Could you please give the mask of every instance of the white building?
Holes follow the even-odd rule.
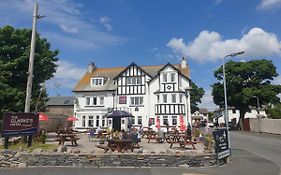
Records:
[[[238,124],[240,116],[240,111],[236,109],[233,107],[229,107],[228,110],[229,122],[233,122],[234,124]],[[224,109],[218,109],[220,110],[215,110],[214,113],[215,117],[213,122],[215,123],[216,118],[218,118],[218,124],[222,124],[225,123],[224,114]],[[257,108],[250,107],[250,111],[246,112],[244,118],[257,118],[258,113]],[[259,111],[260,115],[267,117],[267,115],[264,109],[262,107]]]
[[[167,123],[171,126],[179,126],[180,122],[180,115],[183,115],[185,121],[191,122],[190,99],[189,93],[190,87],[189,68],[184,57],[179,64],[174,65],[170,64],[154,66],[139,66],[133,63],[126,67],[98,68],[93,63],[89,65],[88,70],[75,87],[74,91],[76,99],[74,107],[75,116],[79,119],[75,123],[75,127],[78,129],[94,128],[99,126],[102,127],[112,127],[112,119],[108,119],[104,116],[110,111],[114,110],[124,110],[130,112],[134,117],[132,120],[132,124],[136,126],[148,126],[149,124],[155,124],[156,117],[159,117],[161,126],[163,126]],[[122,119],[121,123],[122,127],[126,128],[128,120]]]
[[[191,116],[192,118],[192,122],[193,124],[197,122],[205,121],[208,122],[209,120],[209,118],[208,109],[204,108],[199,108],[199,110],[194,112]]]

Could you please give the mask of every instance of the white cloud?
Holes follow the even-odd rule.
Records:
[[[216,4],[220,4],[223,0],[216,0],[215,3]]]
[[[281,75],[277,76],[279,77],[274,78],[274,81],[273,79],[272,83],[277,85],[281,85]]]
[[[270,10],[278,8],[281,6],[281,0],[261,0],[261,1],[257,8],[261,10]]]
[[[57,70],[53,78],[47,82],[47,88],[56,88],[58,89],[69,88],[73,89],[75,85],[81,78],[84,74],[86,70],[87,69],[80,68],[78,67],[74,64],[67,61],[62,61],[60,60],[57,62],[58,66]]]
[[[84,43],[91,43],[92,46],[107,47],[113,45],[117,45],[125,41],[123,37],[107,33],[99,29],[101,22],[97,21],[93,22],[87,15],[83,9],[83,5],[73,0],[39,0],[39,14],[46,15],[46,18],[38,21],[38,28],[39,32],[42,31],[45,33],[51,33],[57,36],[52,39],[59,39],[59,43],[60,42],[65,39],[64,43],[66,43],[70,40],[76,39],[76,42],[81,42],[78,40],[87,41]],[[26,27],[31,28],[33,6],[34,4],[34,0],[2,0],[0,8],[0,16],[5,16],[5,21],[0,20],[0,25],[7,24],[9,20],[11,25],[12,22],[18,24],[15,26]],[[113,28],[109,24],[110,18],[105,18],[102,20],[107,27],[107,30],[111,30]],[[98,47],[84,47],[84,45],[79,46],[77,43],[77,49],[83,49],[88,48],[92,49]],[[67,43],[64,47],[72,48],[71,44]],[[52,40],[55,44],[58,40]],[[42,27],[42,23],[46,26],[48,27]],[[62,29],[57,31],[56,28]]]
[[[65,25],[61,24],[62,25],[59,25],[62,30],[68,33],[78,33],[78,28],[74,27],[69,27]]]
[[[112,30],[112,26],[109,24],[111,20],[109,17],[103,16],[101,17],[100,18],[100,23],[108,30],[106,31],[111,31]]]
[[[214,111],[214,110],[219,108],[218,106],[214,104],[213,100],[212,91],[213,90],[209,89],[207,90],[206,90],[204,95],[203,96],[201,100],[201,103],[199,105],[200,108],[207,108],[209,112],[210,111]]]
[[[253,58],[259,58],[276,55],[281,57],[281,43],[277,38],[276,34],[267,32],[260,28],[252,28],[249,32],[243,35],[241,39],[229,39],[223,40],[223,37],[219,33],[212,31],[203,31],[192,41],[187,44],[184,42],[183,38],[172,38],[167,44],[168,48],[169,46],[175,54],[179,54],[179,56],[184,56],[189,57],[198,61],[198,62],[215,61],[222,58],[230,53],[241,51],[245,51],[245,54],[242,56]]]

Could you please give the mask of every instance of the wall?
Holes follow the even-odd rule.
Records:
[[[74,114],[74,107],[72,106],[48,106],[46,110],[47,112],[51,113],[64,114],[69,116],[73,116]]]
[[[127,154],[123,153],[115,155],[104,155],[82,154],[75,154],[53,153],[21,153],[14,151],[5,150],[0,152],[0,168],[9,167],[14,168],[19,167],[24,168],[22,167],[36,166],[40,167],[47,166],[54,166],[85,167],[196,167],[211,166],[216,164],[216,154],[194,155],[183,155],[179,154],[173,155],[167,155],[151,154],[147,155],[139,154]]]
[[[260,119],[260,123],[261,123],[260,127],[260,131],[265,133],[280,134],[281,134],[281,119],[269,119],[265,118],[267,119]],[[253,132],[259,132],[259,123],[258,119],[256,119],[250,118],[250,130]]]

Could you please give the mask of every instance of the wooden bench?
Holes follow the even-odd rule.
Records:
[[[149,144],[151,140],[154,140],[158,143],[163,143],[165,140],[165,138],[160,138],[156,136],[158,135],[149,135],[147,136],[148,142]]]
[[[77,140],[81,139],[77,137],[61,137],[57,138],[54,140],[59,141],[59,145],[64,145],[64,142],[69,141],[70,141],[73,146],[76,145],[74,146],[78,146]]]

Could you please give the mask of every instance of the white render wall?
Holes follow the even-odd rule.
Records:
[[[236,125],[239,121],[240,115],[240,111],[238,110],[236,110],[236,114],[235,112],[234,114],[232,110],[228,110],[229,120],[230,123],[232,119],[236,118]],[[256,109],[251,109],[251,112],[247,112],[245,115],[245,118],[257,118],[257,114],[258,114]],[[219,124],[224,123],[225,123],[224,118],[224,111],[222,111],[222,117],[219,118],[218,122]],[[266,118],[267,116],[264,110],[262,108],[260,111],[260,115],[264,115]]]
[[[162,94],[167,94],[167,104],[172,104],[172,99],[171,94],[176,94],[176,102],[175,104],[179,104],[180,94],[182,94],[182,102],[181,104],[185,105],[185,111],[186,115],[184,115],[185,124],[187,123],[188,119],[187,120],[188,115],[191,116],[190,105],[190,97],[186,99],[185,93],[180,93],[177,90],[184,91],[189,88],[189,80],[179,75],[177,71],[171,66],[167,66],[162,72],[149,83],[150,77],[148,76],[143,77],[143,82],[145,78],[145,87],[146,93],[143,95],[118,95],[116,91],[112,91],[92,92],[76,92],[75,95],[78,101],[78,105],[74,105],[74,109],[75,115],[78,119],[78,121],[75,121],[75,127],[78,129],[89,128],[88,124],[89,116],[94,116],[94,127],[96,127],[96,116],[100,116],[99,122],[99,126],[102,126],[102,116],[108,113],[108,108],[126,109],[135,116],[135,123],[132,124],[137,126],[138,116],[142,117],[142,126],[148,126],[149,122],[149,118],[155,118],[155,106],[157,103],[157,95],[153,92],[160,91],[164,91],[162,86],[158,86],[163,84],[158,81],[162,82],[163,77],[163,73],[175,73],[175,83],[176,83],[174,91],[177,92],[161,93],[163,92],[157,94],[160,96],[160,104],[164,104]],[[104,106],[86,106],[86,97],[104,97]],[[131,97],[143,97],[143,105],[137,106],[132,106],[130,100]],[[177,114],[175,115],[164,115],[168,116],[168,120],[170,127],[172,124],[172,116],[177,116],[177,127],[180,123],[179,115]],[[119,96],[126,96],[127,102],[126,104],[119,104]],[[160,125],[163,125],[163,116],[160,115]],[[86,127],[82,126],[82,121],[84,115],[85,117],[85,126]],[[110,127],[107,118],[105,124],[105,125]],[[125,79],[120,79],[117,81],[125,81]],[[168,83],[170,79],[170,76],[168,76]],[[113,97],[113,92],[116,94]],[[179,89],[178,89],[178,84],[180,85]],[[139,109],[136,111],[136,107]]]

